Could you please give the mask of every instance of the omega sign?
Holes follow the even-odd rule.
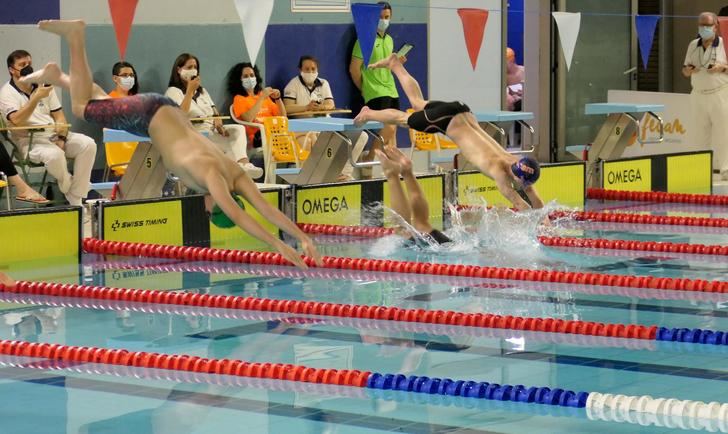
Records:
[[[307,215],[317,214],[334,213],[342,211],[349,210],[349,207],[345,196],[343,195],[339,197],[335,196],[331,197],[320,197],[309,199],[305,199],[302,204],[302,212]]]
[[[642,177],[641,173],[639,169],[624,169],[626,170],[614,171],[609,171],[607,175],[607,182],[610,184],[618,184],[631,183],[635,182],[642,181]]]

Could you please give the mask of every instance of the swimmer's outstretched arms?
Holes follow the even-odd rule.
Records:
[[[197,191],[208,194],[224,213],[240,228],[274,248],[287,260],[302,268],[306,268],[306,264],[296,250],[268,232],[238,205],[232,194],[240,194],[256,208],[263,217],[298,240],[304,253],[313,259],[317,265],[322,265],[322,259],[310,238],[279,210],[268,203],[239,165],[224,156],[217,146],[194,129],[188,118],[171,99],[159,94],[147,93],[123,98],[111,99],[93,81],[86,55],[85,42],[85,23],[81,21],[48,20],[39,22],[39,29],[60,35],[67,41],[70,54],[70,70],[68,75],[64,74],[56,64],[50,63],[43,69],[23,78],[28,82],[53,84],[70,90],[73,112],[76,116],[105,128],[125,130],[138,135],[151,138],[151,142],[159,151],[166,168],[180,178],[185,185]]]
[[[396,75],[416,112],[408,113],[393,109],[381,110],[372,110],[365,106],[355,118],[355,123],[360,125],[368,121],[375,121],[402,126],[426,133],[439,133],[447,135],[460,149],[464,157],[478,168],[482,173],[495,181],[500,192],[519,210],[524,210],[532,207],[518,194],[517,190],[523,190],[534,208],[541,208],[544,204],[533,185],[540,177],[540,167],[538,162],[530,157],[519,158],[507,152],[481,128],[468,106],[460,102],[426,101],[418,83],[408,72],[395,53],[391,56],[368,66],[372,68],[388,68]]]

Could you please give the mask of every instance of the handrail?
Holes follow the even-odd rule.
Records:
[[[636,138],[639,144],[643,145],[648,144],[658,144],[664,142],[664,124],[663,120],[660,116],[655,113],[651,111],[647,111],[646,114],[651,116],[658,120],[660,133],[658,140],[642,140],[641,135],[641,122],[636,117],[629,113],[623,113],[629,118],[630,118],[637,128],[637,134]]]

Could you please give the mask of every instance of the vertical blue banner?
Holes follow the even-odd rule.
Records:
[[[363,57],[364,65],[368,65],[376,38],[377,25],[381,15],[382,5],[374,4],[355,3],[351,5],[351,10],[356,31]]]
[[[644,69],[647,69],[650,54],[654,39],[657,24],[660,18],[660,15],[637,15],[635,18],[635,26],[637,34],[643,66]]]

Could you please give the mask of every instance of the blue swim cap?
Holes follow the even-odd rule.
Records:
[[[524,186],[528,186],[533,184],[539,179],[540,175],[540,164],[534,159],[530,157],[522,157],[518,162],[513,164],[511,167],[512,172],[516,177],[520,179]],[[533,169],[533,173],[529,173],[522,170],[520,165],[526,166]]]
[[[212,224],[220,228],[226,229],[227,228],[231,228],[235,226],[235,223],[221,210],[217,204],[215,204],[210,214],[210,220]],[[244,204],[241,198],[234,194],[232,196],[240,208],[244,210],[245,208]]]

